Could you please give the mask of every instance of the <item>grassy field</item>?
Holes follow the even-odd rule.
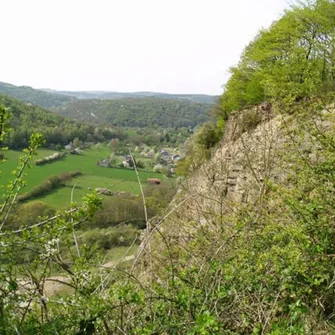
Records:
[[[21,193],[29,191],[34,187],[40,184],[51,176],[78,170],[82,172],[82,176],[75,178],[68,182],[66,186],[58,189],[39,200],[41,200],[57,207],[58,208],[66,206],[70,203],[72,189],[74,186],[73,200],[78,201],[92,189],[105,187],[117,192],[127,192],[135,194],[140,194],[140,189],[135,172],[132,170],[112,168],[105,168],[97,165],[96,162],[101,159],[108,157],[110,150],[105,146],[95,146],[94,148],[86,150],[83,155],[67,155],[64,159],[48,164],[41,166],[35,166],[33,162],[30,168],[26,170],[26,176],[27,186],[23,189]],[[5,163],[0,165],[0,186],[5,187],[13,177],[11,173],[17,165],[18,160],[21,153],[14,151],[8,151],[5,156],[7,160]],[[151,172],[140,171],[141,182],[145,184],[147,178],[158,178],[163,179],[163,175]],[[41,158],[56,152],[48,150],[39,150],[38,154],[35,158]]]

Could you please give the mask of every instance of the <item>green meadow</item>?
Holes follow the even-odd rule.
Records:
[[[32,162],[26,172],[25,178],[27,185],[21,190],[21,194],[29,191],[36,186],[40,184],[51,176],[58,176],[63,173],[75,171],[79,170],[83,175],[72,179],[67,182],[65,186],[54,190],[50,193],[38,199],[59,208],[67,206],[71,200],[71,193],[73,196],[73,201],[79,202],[83,196],[96,188],[108,188],[114,192],[126,192],[136,194],[140,194],[140,188],[135,171],[130,169],[108,168],[101,167],[96,164],[98,160],[103,159],[109,156],[110,150],[105,146],[101,145],[85,150],[83,155],[68,155],[62,159],[42,166],[37,166]],[[0,178],[0,186],[3,188],[14,178],[11,173],[17,166],[21,152],[8,150],[5,154],[6,162],[0,165],[0,169],[1,173]],[[163,175],[152,172],[140,171],[139,173],[142,185],[146,183],[147,178],[157,178],[164,179]],[[49,150],[39,150],[34,159],[44,157],[50,155],[56,151]],[[4,194],[4,188],[0,192]]]

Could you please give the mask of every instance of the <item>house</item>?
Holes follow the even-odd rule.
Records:
[[[175,172],[175,168],[173,164],[168,164],[167,166],[169,173],[170,173],[174,174]]]
[[[145,157],[149,158],[153,158],[155,155],[154,149],[153,151],[152,149],[148,151],[145,155]]]
[[[68,143],[70,144],[65,145],[64,149],[65,148],[67,150],[72,150],[73,146],[72,142]]]
[[[168,157],[166,156],[170,157],[170,153],[167,151],[163,149],[160,151],[161,156],[164,157],[162,156]]]
[[[123,163],[122,163],[124,167],[129,168],[129,167],[133,167],[134,164],[133,161],[132,157],[129,155],[125,155],[124,158]]]
[[[171,159],[170,153],[169,152],[165,150],[161,150],[160,152],[161,158],[163,161],[169,162]]]
[[[148,178],[147,181],[148,184],[155,185],[159,185],[161,182],[161,180],[157,178]]]
[[[98,160],[97,165],[108,168],[110,167],[110,161],[109,159],[105,159],[100,161],[99,162]]]
[[[179,161],[181,158],[181,156],[177,154],[176,154],[172,156],[172,160],[175,162]]]
[[[84,151],[80,150],[80,148],[74,148],[76,149],[71,149],[70,154],[75,155],[80,155],[84,153],[82,152]]]

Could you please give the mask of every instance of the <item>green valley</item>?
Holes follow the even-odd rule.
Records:
[[[140,189],[135,171],[130,169],[118,168],[106,168],[96,165],[97,160],[102,159],[111,151],[105,146],[103,149],[95,148],[85,150],[85,153],[81,155],[68,155],[62,160],[41,166],[37,166],[32,163],[26,177],[27,186],[22,189],[20,193],[28,192],[46,180],[51,176],[58,176],[64,173],[74,171],[80,171],[82,176],[77,177],[66,183],[67,185],[51,192],[42,198],[37,198],[43,201],[58,208],[68,207],[71,202],[71,194],[73,186],[75,186],[73,200],[80,202],[82,197],[91,191],[97,188],[107,188],[114,192],[124,192],[139,195]],[[5,186],[13,179],[11,173],[17,165],[19,156],[23,153],[10,150],[5,153],[6,163],[2,165],[0,180],[0,185]],[[165,179],[164,175],[158,173],[143,171],[139,171],[141,182],[145,185],[148,178],[158,178]],[[40,149],[36,158],[43,157],[54,153],[54,151]]]
[[[61,90],[39,90],[0,83],[0,132],[0,334],[11,335],[335,335],[335,0],[297,0],[284,8],[282,0],[190,2],[100,1],[87,2],[46,5],[22,2],[19,14],[15,5],[16,26],[5,10],[0,25],[5,22],[4,46],[11,51],[4,64],[18,73],[12,74],[4,67],[5,78],[21,81],[33,74],[31,83]],[[239,60],[233,56],[250,36],[254,36],[242,52]],[[204,94],[182,94],[186,92],[219,92],[223,90],[219,98]],[[22,58],[19,51],[28,46],[31,53]],[[231,62],[230,76],[225,78],[227,61]],[[114,87],[133,92],[127,93],[108,91]],[[147,92],[160,89],[181,94]],[[19,36],[24,36],[26,43],[19,44]]]

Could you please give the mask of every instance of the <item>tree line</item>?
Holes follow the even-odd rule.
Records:
[[[7,96],[0,94],[0,105],[4,105],[8,110],[11,116],[9,124],[12,130],[5,139],[3,145],[12,149],[20,149],[28,146],[30,137],[32,134],[37,132],[43,135],[45,142],[44,147],[54,147],[59,150],[65,145],[77,138],[82,141],[93,142],[106,141],[115,138],[123,139],[127,136],[124,132],[117,128],[107,127],[109,128],[99,127],[94,125],[77,122],[55,114],[35,105],[30,105]]]
[[[221,107],[219,115],[226,117],[231,111],[238,110],[269,100],[282,100],[294,102],[312,95],[316,96],[334,91],[335,69],[335,9],[334,2],[329,0],[318,0],[295,5],[267,29],[261,30],[245,49],[238,64],[230,69],[231,76],[220,99]]]
[[[179,101],[167,99],[155,98],[123,98],[125,99],[105,100],[92,99],[90,100],[79,100],[70,102],[58,108],[52,109],[58,114],[70,117],[78,121],[89,122],[112,125],[120,127],[150,127],[157,126],[167,128],[194,127],[203,123],[209,119],[211,109],[213,105],[205,103],[198,103],[187,101]]]

